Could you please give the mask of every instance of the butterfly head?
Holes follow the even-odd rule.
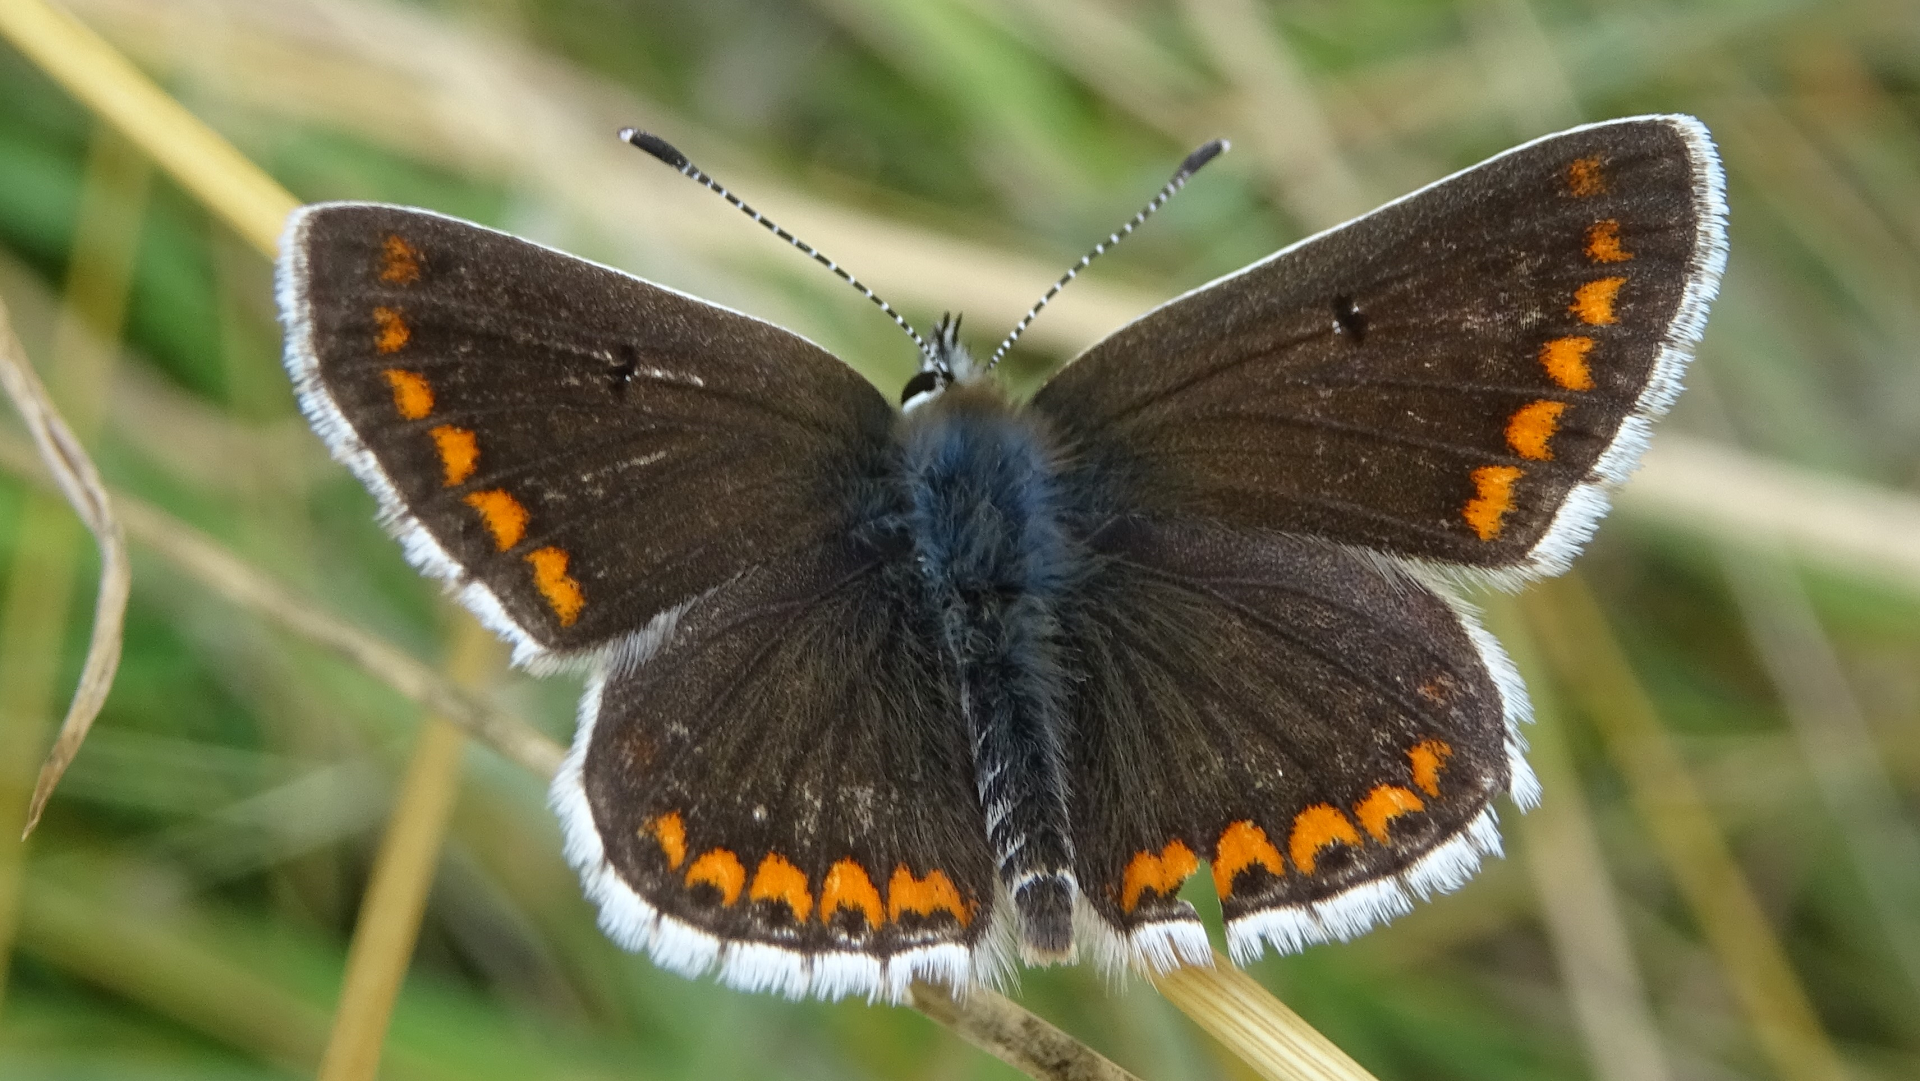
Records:
[[[922,369],[905,384],[901,399],[903,411],[911,411],[934,400],[956,381],[970,381],[984,374],[985,369],[978,364],[958,338],[961,316],[949,313],[942,316],[922,356]]]

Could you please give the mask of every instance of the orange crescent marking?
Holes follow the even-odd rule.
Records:
[[[1522,407],[1510,418],[1506,431],[1508,445],[1521,457],[1536,460],[1551,460],[1553,456],[1549,441],[1556,434],[1560,417],[1567,407],[1566,403],[1549,400],[1538,400]]]
[[[390,354],[398,351],[405,346],[410,339],[410,331],[398,310],[382,306],[373,309],[373,317],[377,325],[376,348],[381,354]]]
[[[1550,340],[1542,348],[1539,359],[1551,379],[1563,389],[1587,392],[1595,387],[1587,360],[1587,355],[1594,345],[1594,339],[1589,337],[1572,336]]]
[[[382,269],[379,276],[381,280],[393,284],[406,285],[418,280],[420,276],[419,252],[396,234],[388,234],[383,241]]]
[[[1338,842],[1357,848],[1361,843],[1360,835],[1351,822],[1340,810],[1328,804],[1316,804],[1303,809],[1295,817],[1289,843],[1292,860],[1302,873],[1311,875],[1314,871],[1319,851]]]
[[[862,914],[870,928],[879,928],[884,922],[884,909],[880,895],[862,866],[851,858],[843,858],[830,867],[823,883],[819,909],[822,924],[830,922],[835,913],[842,908],[852,909]]]
[[[641,828],[641,833],[651,835],[658,841],[672,868],[677,870],[686,858],[686,838],[683,820],[677,811],[650,818]]]
[[[1589,197],[1607,191],[1607,185],[1601,171],[1601,159],[1597,156],[1578,158],[1570,163],[1566,172],[1566,181],[1570,193],[1577,197]]]
[[[1511,486],[1523,475],[1520,468],[1508,466],[1487,466],[1476,468],[1471,475],[1477,494],[1462,507],[1462,515],[1482,541],[1491,541],[1500,534],[1503,516],[1512,506]]]
[[[711,885],[721,893],[723,906],[732,906],[738,899],[746,881],[746,872],[739,858],[731,851],[724,848],[714,848],[697,858],[687,872],[686,883],[689,888],[701,884]]]
[[[1620,223],[1614,219],[1605,219],[1592,224],[1587,231],[1585,251],[1591,261],[1605,263],[1616,263],[1630,260],[1634,257],[1621,246],[1619,235]]]
[[[535,585],[554,611],[562,626],[570,626],[577,620],[584,605],[584,596],[578,582],[567,573],[569,558],[565,551],[557,547],[547,546],[529,553],[525,558],[533,567]]]
[[[1412,770],[1412,778],[1416,786],[1427,793],[1431,797],[1438,798],[1440,794],[1438,778],[1446,760],[1454,753],[1448,743],[1436,739],[1429,739],[1417,744],[1407,752]]]
[[[1236,821],[1226,827],[1220,836],[1212,869],[1217,894],[1223,899],[1231,895],[1234,879],[1242,872],[1258,864],[1277,877],[1284,874],[1282,857],[1261,828],[1252,821]]]
[[[405,420],[420,420],[431,413],[434,403],[434,396],[430,385],[424,377],[416,372],[399,369],[386,369],[382,372],[392,390],[396,412]]]
[[[965,902],[949,878],[939,869],[930,870],[924,878],[916,878],[904,863],[894,870],[888,885],[889,918],[897,923],[903,914],[910,912],[929,917],[942,909],[954,916],[964,929],[971,921],[974,906]]]
[[[795,920],[804,923],[812,912],[812,900],[805,873],[788,860],[777,854],[769,854],[761,861],[749,890],[750,901],[775,900],[783,902],[791,911]]]
[[[441,425],[430,431],[443,466],[444,486],[449,487],[457,486],[467,480],[475,470],[479,454],[475,433],[470,430],[449,425]]]
[[[463,501],[479,513],[494,539],[498,550],[505,551],[513,547],[523,537],[528,519],[528,511],[512,496],[499,488],[468,493]]]
[[[1198,870],[1198,858],[1181,840],[1173,839],[1157,854],[1150,851],[1137,852],[1124,870],[1121,894],[1121,911],[1130,913],[1138,904],[1144,891],[1150,890],[1169,896],[1176,892],[1187,878]]]
[[[1569,309],[1584,322],[1593,325],[1607,325],[1616,322],[1614,306],[1618,292],[1627,279],[1618,275],[1594,280],[1579,287]]]
[[[1355,815],[1370,835],[1383,844],[1389,841],[1388,822],[1401,815],[1424,810],[1424,802],[1413,792],[1403,787],[1391,785],[1381,785],[1374,788],[1355,808]]]

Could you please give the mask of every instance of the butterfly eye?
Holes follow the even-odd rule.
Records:
[[[915,399],[936,394],[951,378],[936,368],[919,372],[906,383],[902,391],[901,400],[903,406],[913,403]]]
[[[1357,345],[1363,341],[1370,320],[1357,306],[1351,297],[1342,295],[1333,299],[1333,311],[1336,330],[1350,336]]]

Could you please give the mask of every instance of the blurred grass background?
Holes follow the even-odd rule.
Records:
[[[954,307],[986,347],[1068,263],[1137,208],[1190,147],[1219,134],[1237,147],[1043,316],[1014,357],[1013,377],[1028,383],[1147,306],[1520,140],[1585,120],[1667,109],[1701,115],[1720,141],[1729,171],[1733,259],[1692,379],[1655,449],[1718,447],[1812,471],[1821,486],[1911,512],[1920,453],[1920,4],[1871,0],[1672,2],[1117,0],[439,0],[74,0],[68,5],[303,199],[372,198],[420,205],[506,228],[794,327],[893,389],[914,366],[910,347],[870,306],[691,184],[612,139],[625,123],[660,131],[751,202],[847,265],[921,324]],[[1535,688],[1544,807],[1507,825],[1510,854],[1467,887],[1358,942],[1256,964],[1254,974],[1381,1078],[1914,1078],[1920,1069],[1920,577],[1856,570],[1629,499],[1568,580],[1487,603]],[[138,548],[124,663],[105,713],[30,844],[0,839],[0,1078],[250,1078],[312,1075],[336,1001],[358,901],[421,722],[418,710],[352,668],[269,629]],[[268,264],[8,47],[0,46],[0,289],[27,347],[111,483],[169,510],[341,616],[437,663],[460,623],[372,523],[370,499],[304,428],[280,370]],[[384,1077],[1012,1077],[1014,1073],[906,1010],[749,997],[662,973],[606,943],[562,862],[540,782],[484,749],[469,749],[416,955],[396,1008]],[[85,648],[94,555],[62,505],[0,477],[0,799],[21,804]],[[1242,1078],[1251,1075],[1145,986],[1068,970],[1026,973],[1018,999],[1148,1079]],[[576,681],[533,681],[496,667],[489,689],[560,740],[570,733]]]

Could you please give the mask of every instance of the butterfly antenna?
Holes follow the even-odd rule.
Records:
[[[624,128],[619,133],[619,137],[708,188],[777,236],[803,252],[857,290],[889,316],[913,341],[930,364],[935,363],[935,352],[915,329],[887,302],[831,259],[757,211],[697,167],[679,150],[656,135],[633,128]]]
[[[1216,139],[1200,147],[1188,155],[1168,183],[1130,220],[1091,250],[1046,291],[1000,344],[986,364],[986,369],[991,370],[1032,323],[1040,312],[1083,270],[1096,258],[1128,236],[1166,203],[1203,166],[1231,147],[1226,139]]]

